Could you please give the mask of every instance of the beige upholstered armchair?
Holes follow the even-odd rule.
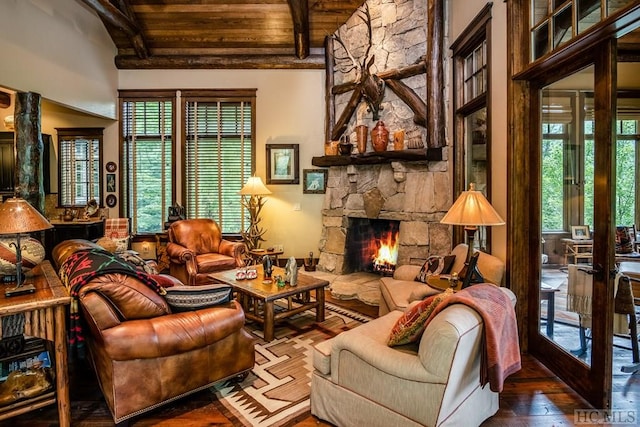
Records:
[[[167,246],[167,253],[170,263],[170,274],[188,285],[200,285],[212,282],[209,275],[215,272],[240,267],[244,265],[245,244],[241,242],[233,242],[223,239],[219,225],[212,219],[188,219],[174,222],[169,228],[169,242]]]

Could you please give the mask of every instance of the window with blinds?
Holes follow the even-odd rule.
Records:
[[[130,220],[133,233],[155,233],[163,230],[168,210],[174,200],[174,182],[175,174],[173,150],[175,121],[174,117],[175,93],[173,92],[151,96],[147,93],[126,93],[124,98],[121,91],[121,101],[122,151],[121,166],[123,176],[121,210]]]
[[[255,90],[247,91],[228,91],[224,93],[208,92],[204,97],[202,92],[195,94],[183,93],[184,133],[184,194],[187,218],[212,218],[220,225],[223,233],[240,233],[245,227],[244,211],[238,193],[252,173],[254,160],[254,122]]]
[[[58,202],[60,207],[84,207],[92,199],[101,201],[101,161],[103,128],[57,128],[58,142],[58,157],[59,183]]]

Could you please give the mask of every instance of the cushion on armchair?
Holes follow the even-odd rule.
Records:
[[[455,254],[445,256],[431,256],[427,258],[415,280],[424,283],[426,283],[429,276],[444,274],[449,274],[456,258]]]
[[[426,327],[426,322],[437,306],[443,301],[453,294],[453,289],[448,289],[443,292],[429,297],[411,307],[398,319],[391,332],[388,342],[388,346],[396,346],[403,345],[418,341],[421,337]]]

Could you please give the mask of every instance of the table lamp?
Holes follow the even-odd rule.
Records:
[[[260,216],[260,212],[265,202],[262,196],[272,193],[263,183],[260,177],[254,176],[249,178],[247,182],[239,192],[242,196],[242,205],[248,210],[250,218],[250,224],[246,232],[242,233],[243,240],[247,247],[248,251],[259,248],[260,241],[263,241],[262,236],[266,230],[259,228]]]
[[[458,274],[461,280],[465,278],[467,274],[472,274],[470,283],[480,283],[485,281],[476,266],[470,271],[466,271],[474,251],[474,239],[478,226],[486,226],[505,225],[504,221],[491,205],[481,192],[476,190],[474,183],[470,183],[468,192],[464,190],[440,222],[444,224],[456,225],[460,225],[464,226],[467,238],[468,250],[466,262],[463,268]]]
[[[31,284],[23,284],[24,278],[22,270],[22,256],[21,235],[24,234],[52,228],[52,226],[49,222],[41,213],[25,200],[17,197],[13,197],[4,201],[0,206],[0,235],[16,235],[16,242],[9,245],[15,247],[16,255],[16,286],[5,291],[7,297],[21,294],[35,292],[35,287]]]

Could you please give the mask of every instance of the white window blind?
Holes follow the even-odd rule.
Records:
[[[90,132],[83,134],[74,129],[58,129],[59,165],[59,205],[69,207],[86,206],[89,200],[101,201],[101,182],[100,178],[101,164],[101,142],[102,128],[95,130],[95,136]]]
[[[173,137],[174,131],[174,97],[166,97],[159,99],[123,99],[121,103],[122,113],[121,117],[122,129],[122,155],[121,164],[125,178],[122,186],[123,210],[130,219],[133,233],[155,233],[163,230],[169,207],[174,201]]]
[[[221,226],[223,233],[240,233],[244,228],[244,212],[238,193],[253,171],[254,138],[253,133],[253,105],[256,97],[233,98],[228,96],[220,99],[189,97],[185,97],[185,139],[184,143],[185,169],[185,205],[187,218],[212,218]]]

